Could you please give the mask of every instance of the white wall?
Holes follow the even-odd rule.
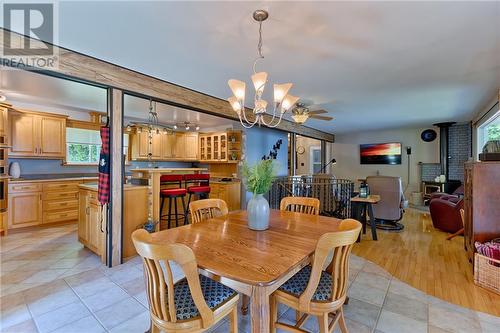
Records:
[[[319,140],[306,137],[297,135],[296,148],[303,147],[305,150],[303,154],[297,154],[297,164],[296,175],[306,174],[311,174],[310,167],[311,162],[310,153],[311,147],[321,147],[321,141]]]
[[[397,176],[401,177],[405,189],[407,182],[408,157],[406,154],[406,146],[412,146],[412,154],[410,157],[410,185],[405,194],[407,195],[414,191],[420,190],[420,171],[419,162],[428,163],[439,163],[439,138],[429,144],[421,140],[420,135],[425,128],[399,128],[397,129],[359,132],[336,135],[332,151],[332,157],[336,158],[337,164],[331,167],[331,171],[337,178],[350,179],[357,183],[357,179],[372,175],[376,175],[378,170],[380,175]],[[373,143],[386,143],[389,142],[402,142],[402,165],[360,165],[359,145]],[[438,134],[438,129],[434,128]]]

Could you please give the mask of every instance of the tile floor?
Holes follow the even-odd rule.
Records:
[[[111,269],[101,265],[99,259],[77,242],[75,225],[52,228],[10,235],[1,239],[0,253],[1,257],[0,332],[28,333],[33,332],[47,333],[52,332],[76,333],[109,332],[144,332],[149,326],[147,303],[142,274],[142,265],[139,258],[134,258],[122,265]],[[499,332],[500,318],[477,312],[448,303],[423,293],[396,279],[379,267],[359,257],[351,256],[349,304],[345,306],[345,314],[348,327],[352,333],[376,332],[381,333],[455,332],[486,333]],[[281,321],[294,322],[294,312],[282,306],[280,310]],[[239,332],[250,332],[249,316],[240,316]],[[222,321],[211,331],[219,333],[228,331],[228,321]],[[305,323],[306,328],[317,333],[317,324],[314,318]],[[174,268],[177,278],[182,276],[182,272]]]

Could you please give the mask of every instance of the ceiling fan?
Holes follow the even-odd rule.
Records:
[[[295,122],[299,124],[302,124],[310,118],[315,119],[327,121],[331,121],[334,117],[324,116],[319,115],[321,114],[329,113],[324,109],[310,111],[309,106],[307,106],[303,103],[297,103],[295,107],[292,110],[292,115],[291,115]]]

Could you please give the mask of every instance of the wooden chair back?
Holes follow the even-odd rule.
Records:
[[[305,290],[299,298],[299,307],[304,312],[308,312],[310,308],[311,300],[318,286],[323,268],[330,252],[333,252],[333,257],[327,269],[332,277],[332,288],[331,303],[340,300],[342,303],[346,295],[347,289],[349,266],[349,258],[353,245],[356,241],[362,227],[361,223],[353,219],[344,219],[341,223],[337,232],[326,233],[320,237],[316,246],[310,278],[307,286]]]
[[[465,213],[463,208],[461,209],[460,210],[461,220],[462,222],[462,226],[464,226],[465,216],[464,218],[464,213]]]
[[[320,207],[320,203],[319,199],[315,198],[305,197],[286,197],[281,200],[280,205],[280,210],[285,211],[297,212],[302,213],[313,215],[319,215]]]
[[[181,268],[186,277],[191,294],[195,304],[200,314],[204,328],[210,327],[214,321],[214,313],[208,306],[205,300],[201,289],[197,263],[193,251],[187,246],[183,244],[167,244],[153,243],[151,235],[145,230],[141,229],[133,232],[132,237],[133,242],[138,254],[142,257],[144,266],[144,274],[146,282],[146,288],[152,320],[160,326],[165,326],[167,322],[177,323],[176,309],[174,298],[174,285],[172,272],[169,264],[169,260],[176,262]]]
[[[196,223],[212,218],[228,214],[228,207],[225,201],[220,199],[204,199],[202,200],[193,201],[189,204],[189,208],[191,213],[191,219],[192,223]]]

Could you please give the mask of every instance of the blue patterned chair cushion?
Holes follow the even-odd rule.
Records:
[[[184,320],[193,318],[199,316],[199,312],[195,304],[190,292],[187,280],[184,278],[177,282],[174,286],[174,300],[176,308],[176,312],[177,320]],[[202,292],[208,306],[213,310],[234,296],[236,292],[220,283],[202,275],[199,275]]]
[[[296,274],[292,277],[278,289],[293,295],[298,297],[304,292],[306,288],[310,278],[312,267],[310,266],[306,266]],[[312,298],[313,301],[326,301],[331,299],[332,287],[332,277],[328,272],[322,271],[320,280],[317,288]]]

